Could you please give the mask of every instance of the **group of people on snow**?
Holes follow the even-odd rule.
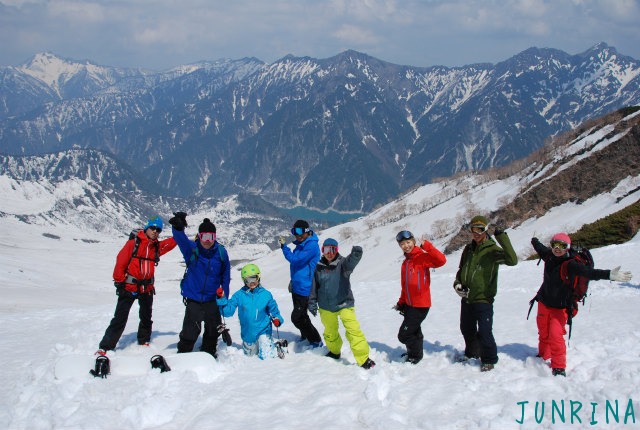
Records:
[[[184,231],[187,226],[186,212],[176,212],[170,221],[173,237],[159,241],[158,237],[163,228],[163,220],[157,216],[149,220],[142,230],[132,235],[117,256],[113,276],[118,298],[114,315],[99,345],[98,355],[114,349],[124,330],[132,303],[138,299],[140,320],[137,336],[139,345],[148,345],[151,337],[154,287],[154,269],[162,255],[178,246],[187,267],[180,285],[185,307],[185,314],[177,348],[179,353],[191,352],[203,329],[201,349],[217,358],[217,339],[227,331],[221,317],[232,317],[237,309],[241,328],[242,348],[245,354],[263,359],[278,356],[271,326],[279,327],[285,322],[271,293],[261,285],[260,270],[255,264],[247,264],[240,270],[244,286],[229,297],[230,261],[225,247],[217,241],[215,225],[207,217],[201,222],[194,240],[189,239]],[[320,247],[317,235],[306,220],[297,220],[291,230],[294,248],[290,249],[285,238],[281,236],[277,240],[290,269],[289,289],[293,306],[291,321],[300,332],[300,342],[307,341],[310,348],[321,348],[323,338],[330,358],[340,360],[343,341],[339,332],[340,320],[357,365],[369,370],[377,364],[370,357],[370,347],[356,317],[350,277],[363,255],[363,248],[355,245],[346,257],[339,252],[339,242],[328,237]],[[480,359],[480,371],[492,371],[498,361],[497,346],[493,334],[493,305],[497,292],[499,264],[515,266],[519,260],[504,229],[495,228],[491,237],[487,218],[478,214],[468,223],[471,239],[462,252],[453,287],[460,298],[460,328],[466,348],[456,361],[464,362]],[[545,264],[543,282],[534,300],[538,302],[538,357],[549,362],[553,375],[566,376],[565,328],[573,310],[567,306],[571,292],[569,279],[579,276],[594,280],[599,278],[628,283],[632,274],[619,269],[605,270],[591,268],[573,260],[570,238],[565,232],[554,235],[548,248],[535,237],[530,242]],[[446,264],[446,256],[423,236],[418,243],[411,231],[404,230],[397,233],[396,240],[404,255],[400,276],[401,286],[400,296],[394,307],[403,317],[397,339],[406,346],[405,361],[415,364],[423,359],[423,335],[421,326],[431,308],[430,271]],[[322,339],[308,314],[320,317],[324,330]],[[560,273],[560,266],[567,261],[565,273]]]

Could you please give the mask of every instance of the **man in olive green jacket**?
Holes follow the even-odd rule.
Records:
[[[482,216],[476,216],[471,220],[470,227],[473,241],[464,247],[454,285],[454,289],[461,298],[460,329],[465,341],[465,350],[461,362],[474,358],[481,358],[481,371],[488,371],[493,369],[498,360],[496,343],[492,332],[493,314],[493,302],[497,292],[498,270],[500,263],[512,266],[517,265],[517,256],[506,233],[497,227],[494,232],[495,242],[487,232],[489,224],[486,218]]]

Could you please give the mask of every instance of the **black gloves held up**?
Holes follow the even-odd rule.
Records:
[[[186,219],[187,213],[183,212],[179,211],[181,212],[175,212],[173,217],[169,220],[169,224],[171,224],[173,228],[174,228],[179,231],[183,231],[188,225]]]
[[[500,234],[504,233],[504,228],[496,226],[494,230],[494,236],[496,236]]]

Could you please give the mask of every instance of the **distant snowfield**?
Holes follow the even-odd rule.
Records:
[[[587,303],[576,318],[568,354],[568,378],[552,377],[548,365],[537,359],[537,332],[534,318],[526,319],[528,304],[542,281],[542,266],[535,261],[522,261],[515,267],[501,267],[494,325],[500,360],[494,372],[480,373],[478,366],[455,364],[452,357],[464,347],[459,328],[459,300],[451,287],[459,261],[460,252],[447,256],[448,264],[432,273],[433,306],[423,325],[425,357],[419,365],[404,364],[399,356],[405,350],[395,337],[402,318],[390,308],[399,298],[399,273],[402,254],[392,237],[400,227],[428,233],[433,220],[445,216],[429,212],[369,231],[363,220],[350,223],[352,239],[342,239],[343,225],[320,233],[321,240],[330,236],[340,239],[340,253],[348,253],[352,245],[364,245],[364,257],[353,276],[356,311],[377,365],[371,372],[358,368],[345,340],[339,362],[324,357],[325,349],[309,351],[295,341],[299,335],[288,319],[293,308],[287,291],[288,265],[278,250],[256,261],[263,273],[263,285],[272,291],[286,320],[279,334],[291,342],[286,358],[263,361],[242,355],[237,316],[226,319],[235,343],[230,348],[220,342],[218,360],[210,370],[159,372],[150,368],[146,375],[93,379],[88,372],[77,378],[57,380],[52,373],[57,357],[69,354],[93,354],[111,318],[116,300],[111,277],[116,254],[124,243],[123,238],[104,237],[75,227],[28,225],[6,217],[0,225],[0,322],[4,331],[0,341],[3,363],[0,375],[0,427],[15,429],[113,429],[272,428],[276,429],[365,428],[384,429],[407,428],[443,429],[526,428],[634,428],[640,424],[640,333],[639,240],[593,251],[598,268],[622,267],[635,273],[631,283],[592,282]],[[128,326],[112,358],[175,353],[184,311],[178,286],[184,269],[177,249],[162,258],[156,274],[158,293],[155,297],[152,347],[147,350],[136,345],[137,305],[132,308]],[[555,232],[617,210],[613,195],[604,195],[577,208],[567,205],[508,233],[521,257],[532,252],[529,242],[534,230],[543,241]],[[231,291],[241,288],[240,275],[233,269]],[[482,196],[489,206],[496,197],[492,193]],[[321,333],[320,318],[311,318]],[[620,207],[638,199],[633,194]]]

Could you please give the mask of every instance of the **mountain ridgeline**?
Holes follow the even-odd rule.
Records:
[[[530,48],[499,64],[478,64],[461,67],[419,67],[394,65],[352,50],[327,59],[287,56],[269,65],[255,58],[197,63],[162,72],[101,66],[62,59],[50,54],[39,54],[22,66],[0,67],[0,153],[16,157],[85,149],[111,155],[118,164],[150,192],[167,197],[220,198],[234,194],[256,194],[274,206],[365,213],[412,187],[461,172],[483,170],[503,166],[541,148],[548,137],[573,128],[588,120],[627,106],[640,104],[640,61],[618,53],[606,44],[599,44],[575,56],[557,50]]]

